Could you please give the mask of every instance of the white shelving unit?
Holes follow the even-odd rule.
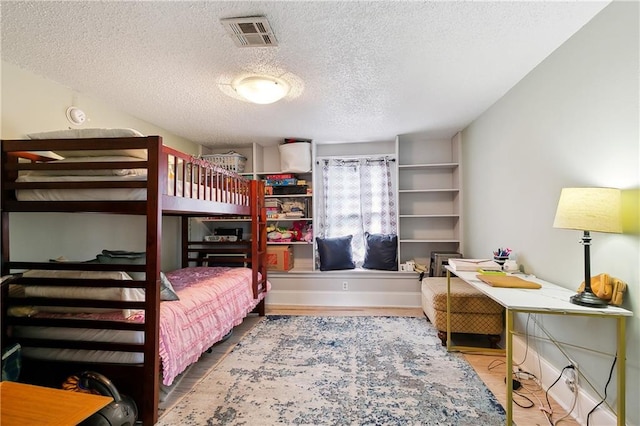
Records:
[[[459,133],[451,139],[431,139],[421,134],[398,135],[396,141],[398,176],[399,259],[400,263],[413,259],[428,266],[431,252],[459,252],[462,246],[462,226],[461,213],[462,209],[460,149],[461,137]]]
[[[422,134],[407,134],[397,136],[395,141],[372,143],[313,145],[312,159],[330,156],[395,154],[397,168],[395,178],[397,194],[399,248],[398,255],[399,264],[414,259],[420,263],[429,264],[431,252],[460,252],[462,247],[462,169],[460,154],[461,135],[457,134],[452,139],[434,139]],[[280,170],[280,158],[277,146],[264,147],[255,143],[244,147],[222,148],[208,153],[225,153],[232,149],[248,158],[243,175],[252,179],[262,179],[266,176],[287,173]],[[314,272],[315,246],[312,242],[275,242],[271,245],[291,245],[294,250],[294,267],[293,272]],[[307,173],[294,173],[299,179],[305,179],[312,188],[312,194],[267,195],[266,198],[307,198],[313,206],[313,198],[322,194],[314,187],[314,171]],[[204,222],[211,231],[216,227],[241,227],[244,219],[216,219]],[[272,218],[268,222],[283,225],[300,220],[313,222],[313,208],[302,218]]]
[[[288,173],[294,174],[297,178],[306,180],[308,185],[312,187],[313,183],[313,172],[303,173],[297,173],[281,171],[278,146],[271,146],[267,147],[254,143],[250,145],[235,147],[224,147],[210,151],[204,154],[215,154],[226,153],[232,150],[243,155],[247,158],[245,170],[240,174],[250,179],[263,179],[267,176]],[[294,253],[294,267],[291,271],[302,272],[313,270],[314,248],[313,241],[309,242],[291,241],[293,242],[271,242],[267,245],[292,245]],[[266,195],[265,199],[301,199],[308,200],[309,210],[302,218],[271,218],[266,221],[270,224],[276,224],[286,227],[296,221],[313,222],[313,194],[284,194],[282,195]],[[230,228],[247,226],[249,220],[245,219],[210,218],[212,219],[198,219],[212,232],[215,227],[223,227]],[[270,275],[281,273],[278,271],[270,271]]]

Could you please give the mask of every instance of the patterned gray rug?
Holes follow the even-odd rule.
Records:
[[[423,319],[406,317],[343,317],[267,316],[189,393],[161,417],[157,425],[430,425],[505,425],[505,411],[467,362],[460,355],[447,353],[440,343],[432,326]]]

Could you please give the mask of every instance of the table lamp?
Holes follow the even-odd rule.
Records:
[[[584,247],[584,268],[585,282],[584,291],[571,297],[569,302],[584,306],[602,308],[607,306],[607,302],[597,297],[593,292],[591,288],[590,259],[591,231],[610,233],[622,233],[621,206],[621,190],[612,188],[562,188],[553,226],[555,228],[582,230],[583,234],[581,243]]]

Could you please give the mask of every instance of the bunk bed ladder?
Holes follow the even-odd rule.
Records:
[[[264,181],[253,180],[251,183],[251,213],[251,235],[255,240],[252,245],[252,250],[251,254],[252,262],[253,282],[253,294],[254,298],[258,298],[259,292],[267,292],[266,246],[267,236],[266,227],[266,210],[264,200]],[[264,300],[261,306],[260,315],[264,315]]]

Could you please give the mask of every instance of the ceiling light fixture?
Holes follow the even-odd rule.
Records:
[[[233,89],[241,96],[245,99],[253,103],[260,104],[270,104],[276,102],[286,96],[291,88],[285,81],[278,78],[267,76],[251,76],[242,79],[232,84]]]

